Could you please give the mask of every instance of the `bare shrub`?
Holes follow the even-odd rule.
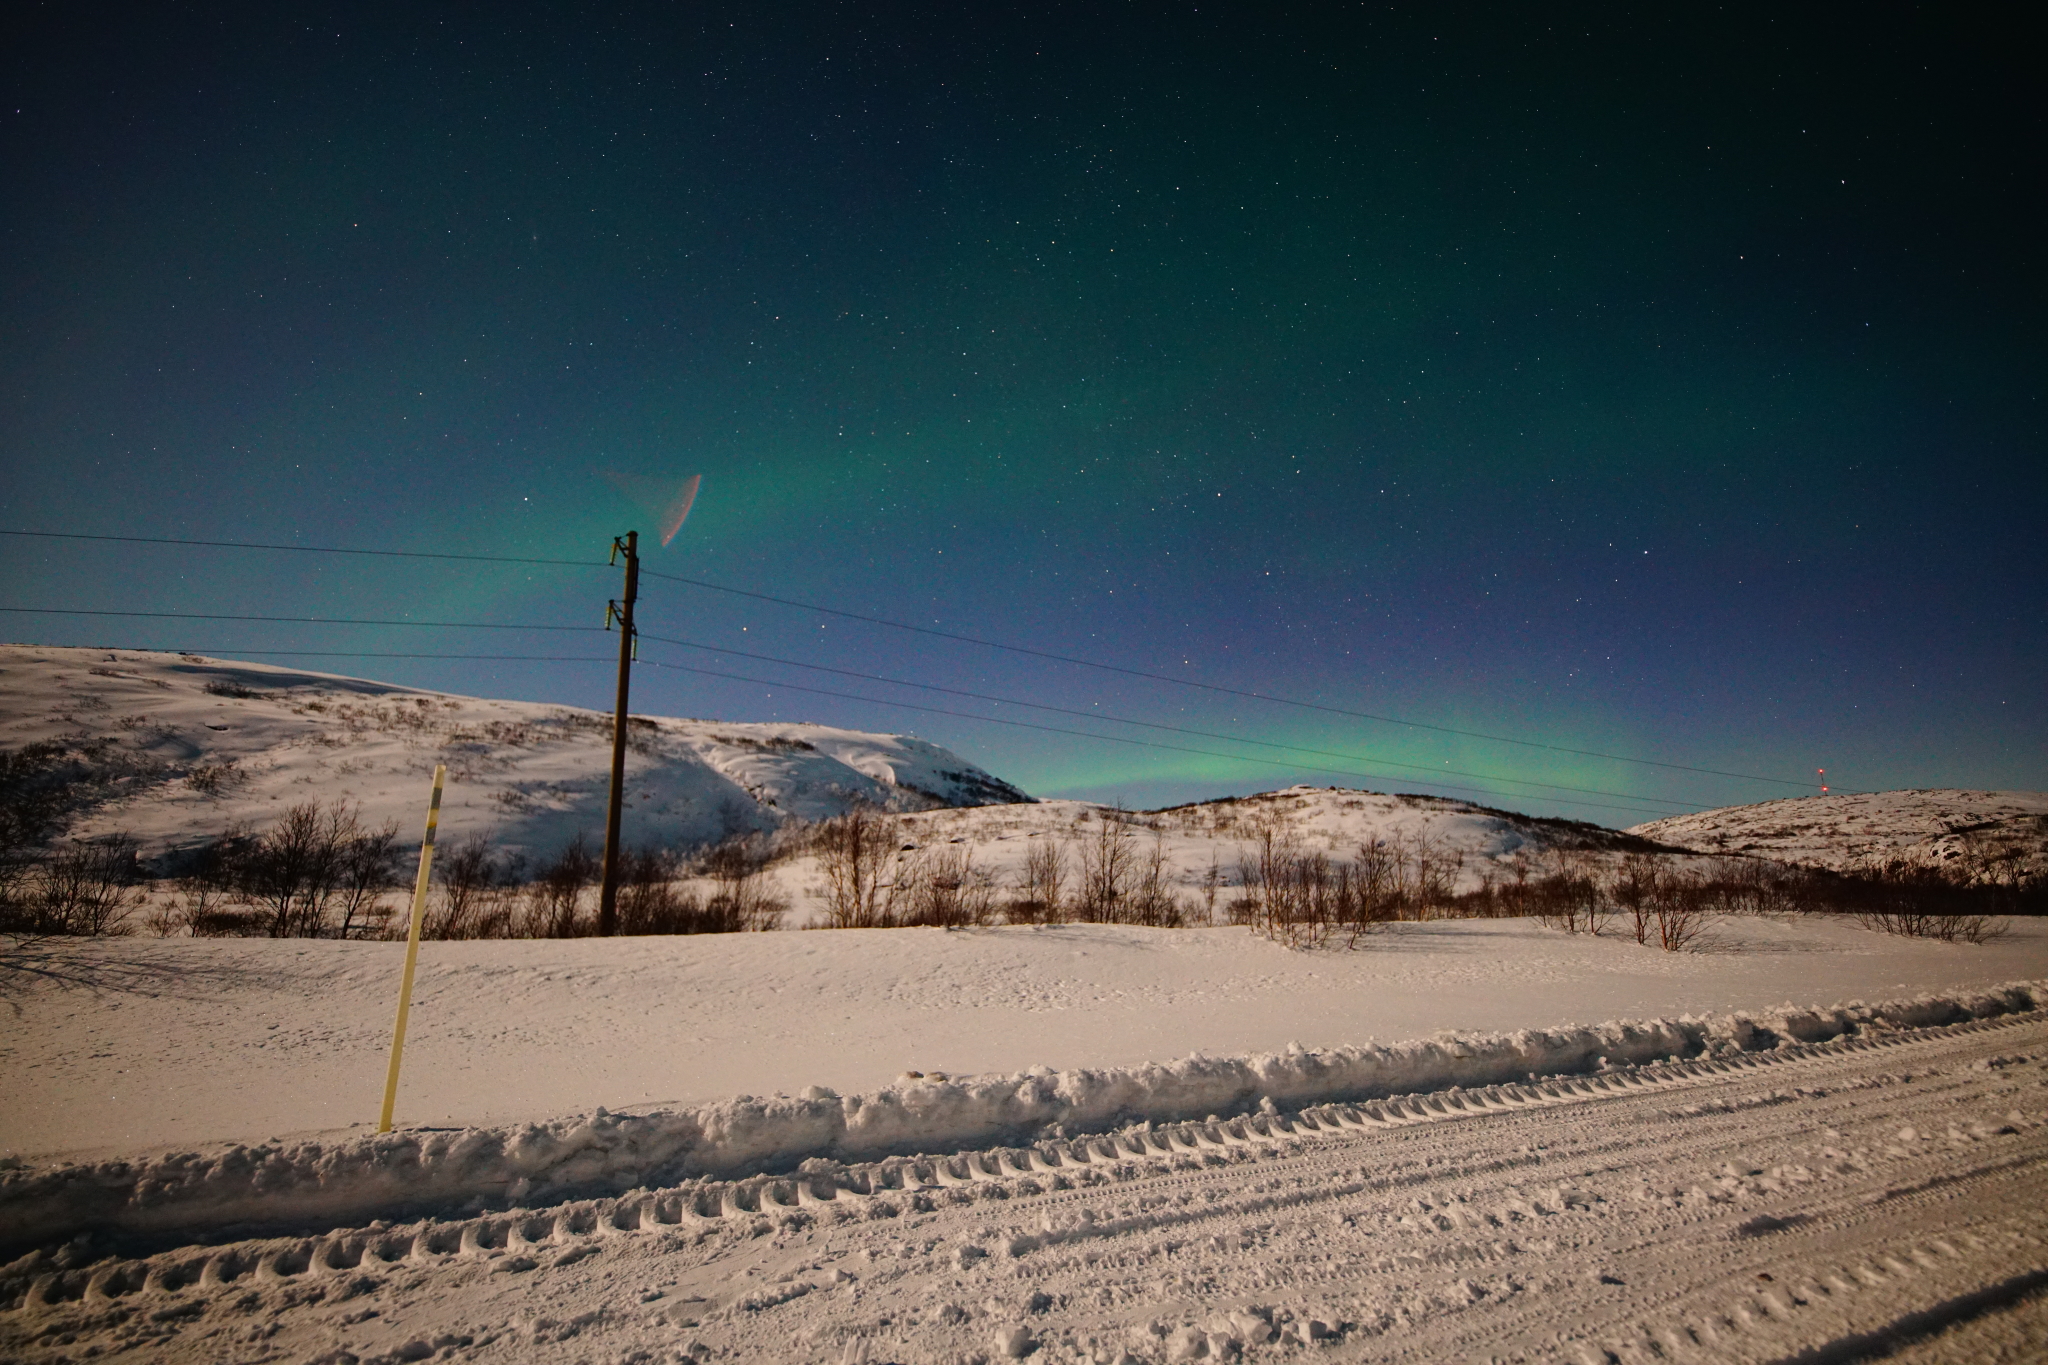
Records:
[[[814,844],[828,887],[828,926],[842,928],[877,927],[881,914],[884,879],[895,840],[893,823],[866,809],[858,807],[843,816],[823,822],[814,833]]]
[[[1067,862],[1062,844],[1055,836],[1030,839],[1017,895],[1006,908],[1006,918],[1013,923],[1057,923],[1063,920],[1067,908],[1066,899]]]
[[[398,865],[397,824],[394,819],[375,831],[358,827],[340,845],[333,892],[337,921],[334,935],[343,938],[382,936],[393,914],[393,907],[383,900],[384,894],[399,888]]]
[[[1160,928],[1183,927],[1187,918],[1186,910],[1173,888],[1164,851],[1163,833],[1155,826],[1151,845],[1139,867],[1137,880],[1125,908],[1123,923]]]
[[[242,868],[255,841],[247,824],[237,823],[178,859],[179,870],[173,882],[179,894],[177,914],[187,931],[197,937],[238,936],[260,932],[257,913],[243,902],[240,891]]]
[[[1655,930],[1663,870],[1657,860],[1646,855],[1632,854],[1624,858],[1619,869],[1609,882],[1608,893],[1625,918],[1629,929],[1638,944],[1647,944]]]
[[[1668,873],[1658,879],[1653,907],[1658,946],[1666,951],[1681,951],[1691,946],[1707,928],[1711,919],[1712,892],[1695,874]]]
[[[337,929],[342,936],[360,935],[389,916],[388,908],[379,915],[380,896],[391,888],[396,851],[396,822],[371,831],[361,824],[357,808],[343,802],[326,809],[317,800],[290,807],[275,825],[253,840],[238,857],[236,886],[243,900],[260,911],[265,933],[272,937],[318,937]],[[329,923],[336,909],[343,913],[339,925]]]
[[[236,784],[242,776],[235,760],[230,759],[217,763],[196,765],[187,775],[186,781],[194,790],[209,796],[219,796]]]
[[[515,914],[513,889],[521,879],[522,860],[500,856],[488,834],[479,832],[452,841],[435,859],[434,894],[422,927],[422,936],[431,939],[470,939],[510,937]]]
[[[189,931],[190,925],[183,905],[175,899],[150,899],[143,911],[143,925],[159,938],[175,936],[180,933]]]
[[[672,850],[648,846],[629,852],[623,861],[619,905],[619,933],[626,935],[662,935],[740,932],[763,926],[749,921],[743,897],[714,897],[708,903],[694,891],[679,888],[678,881],[685,869],[679,856]]]
[[[126,920],[141,902],[133,889],[138,877],[136,841],[130,836],[118,834],[109,838],[66,846],[39,861],[25,879],[3,927],[14,932],[41,935],[99,936],[124,934],[132,931]]]
[[[1398,845],[1376,836],[1358,845],[1352,866],[1350,894],[1354,902],[1351,912],[1345,916],[1351,927],[1353,940],[1370,926],[1398,919],[1412,896],[1406,874],[1406,864]]]
[[[1097,812],[1093,837],[1083,834],[1078,841],[1080,854],[1079,883],[1073,909],[1075,919],[1087,923],[1121,923],[1135,872],[1135,837],[1131,832],[1124,811],[1120,808]]]
[[[526,888],[520,936],[538,938],[570,938],[589,932],[581,916],[581,904],[585,891],[594,884],[599,870],[596,858],[591,854],[585,834],[579,831],[551,860],[538,868],[535,878]]]
[[[986,924],[994,917],[996,888],[993,875],[973,867],[971,850],[963,846],[947,846],[923,851],[900,866],[889,890],[884,918],[890,927],[963,927]]]
[[[1219,859],[1212,850],[1211,864],[1202,877],[1202,923],[1214,924],[1217,899],[1225,880]]]
[[[1899,936],[1979,944],[2004,935],[2006,926],[1984,913],[1975,913],[1973,903],[1984,904],[1993,898],[1966,880],[1967,872],[1904,856],[1865,864],[1830,889],[1862,926]]]
[[[765,874],[776,850],[769,840],[757,834],[737,834],[723,840],[698,856],[696,871],[712,881],[714,889],[705,906],[706,912],[722,915],[746,930],[771,930],[777,927],[788,905],[771,893]]]
[[[1530,887],[1532,903],[1537,915],[1545,922],[1568,932],[1583,932],[1598,936],[1603,931],[1612,910],[1602,891],[1592,859],[1581,851],[1555,847],[1550,852],[1551,871]]]
[[[1405,856],[1409,903],[1415,919],[1428,919],[1452,904],[1456,882],[1463,867],[1464,855],[1449,848],[1444,835],[1427,829],[1418,831],[1396,848]]]
[[[1424,904],[1408,876],[1412,865],[1396,845],[1377,837],[1360,846],[1354,863],[1330,859],[1325,852],[1305,850],[1281,820],[1267,817],[1254,824],[1252,850],[1240,859],[1240,895],[1230,908],[1231,918],[1290,946],[1315,947],[1341,935],[1350,947],[1375,926],[1398,917],[1406,910]]]

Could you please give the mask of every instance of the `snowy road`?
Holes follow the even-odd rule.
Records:
[[[1853,1360],[1903,1347],[1912,1359],[2039,1359],[2048,1255],[2041,1219],[2048,1183],[2048,1017],[2040,1013],[1575,1078],[936,1159],[814,1166],[812,1177],[713,1183],[448,1223],[358,1229],[315,1238],[193,1247],[64,1271],[18,1265],[0,1273],[0,1354],[30,1362],[112,1353],[125,1360],[291,1361],[373,1359],[889,1361],[1191,1359]]]

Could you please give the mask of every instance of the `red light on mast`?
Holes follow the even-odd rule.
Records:
[[[1828,794],[1829,788],[1825,783],[1825,768],[1816,770],[1818,775],[1823,780],[1820,788],[1821,794]]]

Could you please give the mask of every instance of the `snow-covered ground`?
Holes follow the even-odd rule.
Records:
[[[1503,1031],[1901,996],[2048,976],[2048,921],[2018,920],[2006,939],[1975,947],[1889,937],[1835,921],[1723,920],[1708,951],[1671,954],[1618,938],[1568,935],[1524,919],[1390,924],[1353,951],[1294,952],[1240,928],[1153,930],[1112,926],[820,931],[602,940],[425,943],[411,1018],[400,1119],[435,1126],[507,1125],[604,1107],[618,1112],[826,1087],[845,1094],[877,1093],[909,1071],[965,1076],[1146,1065],[1199,1052],[1217,1056],[1395,1041],[1451,1030]],[[77,1159],[280,1139],[332,1140],[376,1117],[403,945],[323,940],[123,940],[52,942],[4,974],[10,1023],[3,1047],[10,1102],[0,1108],[0,1156]]]
[[[1940,864],[2008,851],[2017,855],[2017,867],[2038,874],[2048,870],[2048,792],[1935,789],[1802,797],[1713,810],[1636,825],[1630,832],[1657,841],[1711,853],[1737,853],[1842,870],[1898,857],[1921,863]]]
[[[2048,1246],[2035,1225],[2048,1180],[2048,921],[2021,920],[1980,946],[1890,938],[1835,919],[1735,917],[1683,954],[1506,919],[1387,924],[1350,949],[1290,950],[1236,927],[1021,926],[424,944],[394,1135],[374,1136],[402,944],[148,937],[0,944],[0,1255],[28,1254],[0,1268],[0,1359],[383,1362],[427,1359],[896,1362],[1332,1359],[2036,1359],[2048,1332]],[[1665,845],[1829,864],[2037,837],[2048,799],[2022,793],[1907,793],[1783,802],[1615,831],[1427,798],[1304,788],[1127,817],[1079,802],[1037,802],[921,740],[827,729],[655,719],[636,729],[631,837],[689,844],[869,805],[893,813],[898,873],[933,857],[1010,889],[1032,849],[1058,848],[1071,878],[1109,832],[1141,867],[1155,857],[1193,914],[1222,909],[1262,828],[1337,860],[1378,838],[1470,885],[1571,852],[1606,858]],[[93,773],[73,836],[128,831],[159,851],[316,797],[412,828],[433,763],[451,764],[447,826],[541,854],[599,823],[609,719],[586,711],[446,696],[303,672],[160,655],[0,647],[0,747],[56,740]],[[802,852],[770,870],[800,924],[821,915],[824,869]]]
[[[0,1349],[25,1362],[107,1355],[174,1361],[652,1360],[1161,1362],[1242,1358],[1585,1360],[1859,1359],[1904,1348],[1919,1360],[2022,1359],[2041,1335],[2048,1252],[2038,1225],[2048,1138],[2048,982],[1871,1005],[1494,1036],[1467,1032],[1422,1045],[1299,1052],[1160,1068],[907,1083],[856,1102],[827,1093],[489,1132],[419,1129],[315,1149],[235,1151],[216,1157],[10,1173],[0,1179],[0,1227],[45,1245],[0,1270]],[[574,1183],[623,1185],[636,1159],[646,1188],[620,1196],[575,1197]],[[439,1219],[407,1214],[406,1199],[450,1195]],[[751,1150],[764,1173],[694,1159]],[[366,1221],[362,1197],[383,1191],[390,1217]],[[1182,1107],[1132,1127],[1148,1102]],[[98,1225],[100,1234],[59,1246],[63,1232]]]
[[[94,779],[79,790],[88,801],[71,835],[132,834],[149,854],[209,838],[237,821],[266,827],[290,804],[311,800],[357,803],[370,826],[396,819],[402,839],[417,840],[435,763],[450,767],[441,828],[451,837],[488,831],[505,848],[549,855],[576,834],[603,831],[613,721],[609,714],[556,705],[472,698],[300,670],[155,652],[0,645],[0,750],[58,741]],[[798,724],[753,724],[636,716],[629,732],[627,833],[630,842],[695,845],[727,835],[839,814],[857,803],[888,811],[1030,800],[1025,794],[934,744],[913,738]]]

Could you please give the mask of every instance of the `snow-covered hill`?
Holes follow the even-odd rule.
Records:
[[[1433,796],[1298,786],[1276,791],[1151,811],[1117,811],[1091,802],[1051,799],[1025,805],[924,811],[896,818],[895,877],[936,854],[966,861],[958,870],[976,874],[1004,889],[1020,886],[1030,849],[1050,843],[1059,849],[1068,895],[1077,890],[1088,858],[1099,855],[1106,821],[1121,826],[1135,877],[1157,853],[1163,880],[1200,922],[1203,909],[1220,915],[1240,884],[1239,861],[1253,855],[1263,825],[1271,824],[1303,854],[1322,854],[1334,862],[1354,860],[1362,843],[1385,840],[1408,859],[1425,858],[1445,872],[1453,890],[1472,891],[1488,876],[1499,882],[1518,858],[1542,874],[1553,850],[1569,850],[1614,857],[1628,852],[1660,852],[1662,846],[1639,836],[1581,822],[1528,816]],[[816,856],[805,853],[772,869],[778,895],[791,904],[794,924],[820,921],[825,913],[824,874]]]
[[[1664,843],[1711,853],[1739,853],[1840,870],[1898,858],[1925,863],[1971,865],[1987,858],[2012,857],[2020,870],[2038,873],[2048,867],[2048,793],[1935,789],[1804,797],[1713,810],[1640,824],[1628,832]]]
[[[133,834],[148,854],[200,841],[239,821],[263,827],[290,805],[308,800],[357,802],[368,824],[397,819],[403,837],[416,839],[435,763],[450,768],[441,827],[452,836],[489,829],[503,846],[549,852],[577,834],[602,833],[612,719],[605,713],[557,705],[472,698],[300,670],[156,652],[0,645],[0,754],[41,745],[50,769],[73,776],[71,835]],[[859,803],[889,811],[1030,801],[1026,794],[942,748],[919,739],[801,724],[753,724],[636,716],[629,731],[627,840],[697,845],[730,833],[834,816]]]

